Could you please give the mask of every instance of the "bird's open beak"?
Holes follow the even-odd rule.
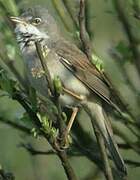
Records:
[[[21,18],[12,16],[10,18],[12,22],[16,23],[20,23],[26,25],[28,24],[25,22],[26,21]]]

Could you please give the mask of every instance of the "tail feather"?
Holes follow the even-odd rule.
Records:
[[[124,162],[119,152],[117,145],[112,138],[113,137],[109,134],[111,133],[108,133],[108,138],[105,139],[106,143],[107,146],[111,155],[112,159],[114,162],[116,166],[119,171],[120,172],[121,172],[125,175],[127,175],[127,170]]]
[[[119,151],[117,144],[113,138],[113,132],[111,126],[110,120],[107,113],[103,110],[105,109],[102,109],[105,121],[104,119],[104,121],[107,133],[107,137],[105,138],[106,144],[108,148],[112,158],[117,168],[118,170],[119,168],[119,171],[124,173],[125,175],[127,174],[127,170],[124,162],[123,159],[120,154]]]
[[[94,124],[95,123],[101,133],[103,137],[107,147],[109,151],[113,161],[116,166],[116,167],[122,175],[123,176],[125,176],[127,174],[127,170],[124,162],[120,154],[116,142],[115,144],[115,140],[113,138],[113,133],[109,121],[108,117],[106,113],[103,109],[101,104],[98,102],[85,102],[87,103],[83,105],[84,108],[91,118],[92,124]]]

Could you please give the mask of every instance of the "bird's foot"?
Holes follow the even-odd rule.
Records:
[[[65,136],[65,132],[62,137],[57,137],[54,143],[56,148],[57,148],[58,151],[64,151],[64,150],[69,148],[69,146],[71,143],[71,139],[69,135],[67,136]]]

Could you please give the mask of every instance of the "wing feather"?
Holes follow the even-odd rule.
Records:
[[[89,62],[85,54],[81,51],[74,45],[70,45],[72,44],[63,41],[59,41],[56,45],[54,49],[55,49],[55,51],[60,58],[61,63],[67,68],[86,86],[93,92],[95,93],[108,103],[111,104],[111,97],[109,88],[107,85],[107,84],[103,78],[100,73],[96,68],[96,67]]]

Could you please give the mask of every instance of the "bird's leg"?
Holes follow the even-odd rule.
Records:
[[[67,148],[68,146],[68,136],[73,124],[79,109],[78,107],[73,107],[72,110],[73,111],[67,126],[64,132],[63,139],[64,137],[64,143],[65,141],[64,146],[63,148]],[[63,88],[64,93],[65,93],[71,96],[80,101],[84,100],[83,99],[83,96],[80,95],[75,93],[75,92],[72,91],[64,87]]]
[[[83,96],[79,95],[75,93],[70,90],[67,89],[63,87],[63,91],[73,97],[77,99],[78,100],[82,101],[83,100]]]
[[[65,131],[65,137],[67,137],[70,131],[75,119],[79,109],[77,107],[73,107],[75,108],[72,108],[72,112],[73,111],[70,119]]]
[[[64,136],[62,137],[64,137],[64,141],[65,143],[63,148],[67,148],[68,146],[68,136],[69,134],[75,119],[79,109],[78,107],[74,107],[73,109],[72,107],[72,111],[73,111],[67,126],[64,132]]]

